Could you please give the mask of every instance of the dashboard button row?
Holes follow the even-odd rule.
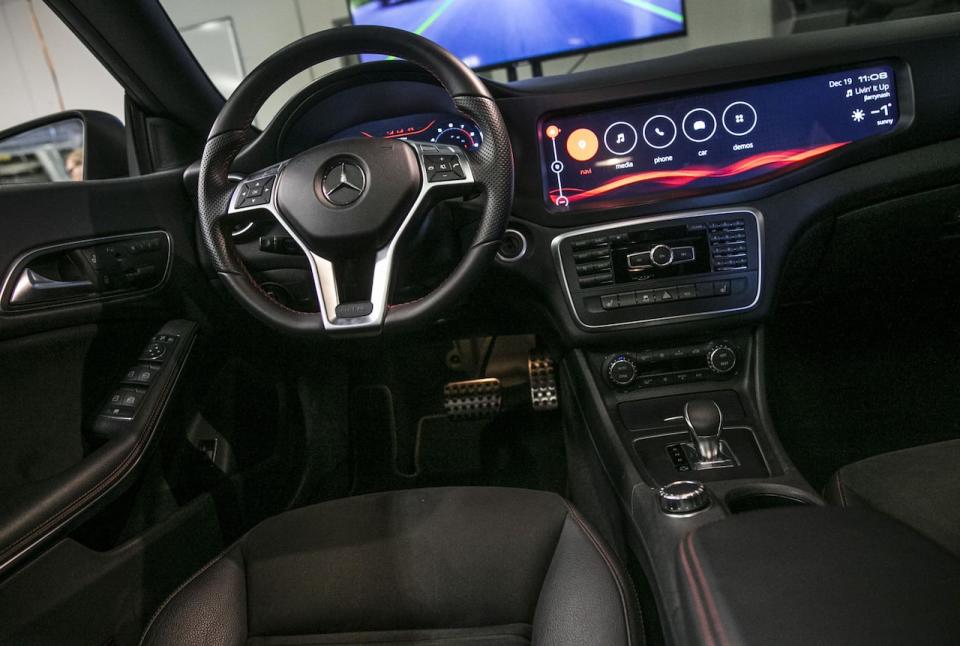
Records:
[[[607,311],[636,306],[667,303],[678,301],[729,295],[743,293],[747,287],[747,280],[742,278],[731,280],[714,281],[665,287],[656,289],[624,292],[601,296],[601,307]]]

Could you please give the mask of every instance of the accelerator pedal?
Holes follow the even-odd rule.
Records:
[[[445,411],[450,418],[465,420],[475,420],[494,416],[501,410],[502,402],[501,384],[498,378],[484,378],[471,380],[451,382],[445,385],[443,390]]]
[[[535,412],[544,412],[556,410],[559,406],[555,364],[551,357],[535,350],[529,353],[528,360],[528,367],[531,403]]]

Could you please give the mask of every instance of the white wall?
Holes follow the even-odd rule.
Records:
[[[331,27],[335,21],[346,17],[346,0],[160,0],[177,26],[183,28],[226,17],[232,18],[244,71],[249,72],[273,51],[306,34]],[[589,54],[576,68],[580,71],[653,58],[720,43],[766,37],[774,33],[769,0],[687,0],[688,36]],[[0,0],[0,81],[7,89],[0,104],[0,129],[59,109],[56,92],[30,19],[28,0]],[[116,82],[46,7],[41,0],[32,0],[57,74],[66,108],[101,109],[122,117],[122,92]],[[293,78],[271,98],[261,111],[258,123],[263,125],[289,97],[313,79],[338,67],[340,62],[329,62]],[[543,68],[546,74],[564,73],[580,60],[578,56],[547,61]],[[505,73],[499,71],[492,73],[493,78],[505,81]],[[521,67],[520,77],[529,75],[529,68]]]
[[[63,104],[62,108],[50,70],[44,57],[41,41],[34,27],[28,0],[0,0],[0,82],[4,89],[0,103],[0,129],[64,109],[92,109],[101,110],[123,118],[123,92],[121,87],[86,48],[40,0],[34,0],[32,4],[58,81]]]

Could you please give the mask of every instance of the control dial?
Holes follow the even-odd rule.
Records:
[[[668,245],[658,244],[651,248],[650,253],[650,259],[653,264],[658,267],[665,267],[670,265],[673,261],[673,251]]]
[[[709,495],[702,483],[694,481],[678,481],[663,486],[658,491],[659,504],[662,511],[666,513],[679,515],[696,513],[708,507],[710,503]]]
[[[621,355],[611,360],[607,367],[607,377],[609,382],[616,387],[623,387],[628,386],[635,381],[638,372],[636,363],[631,359],[625,356]]]
[[[708,366],[715,374],[728,374],[735,368],[737,361],[737,355],[734,349],[727,345],[720,344],[714,347],[708,352],[707,357]]]

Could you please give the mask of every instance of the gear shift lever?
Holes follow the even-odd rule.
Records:
[[[722,412],[715,401],[707,399],[690,400],[684,405],[683,417],[689,429],[693,442],[701,461],[706,462],[712,462],[720,459],[720,438],[723,419]]]

